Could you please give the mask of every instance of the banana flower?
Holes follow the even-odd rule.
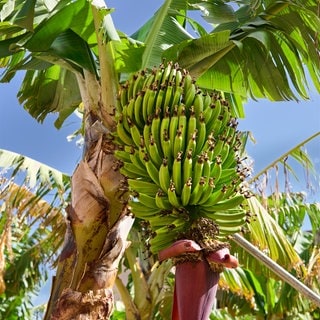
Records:
[[[201,248],[199,244],[192,240],[184,239],[177,241],[167,248],[158,253],[160,262],[166,259],[174,259],[176,267],[175,274],[175,280],[174,297],[172,315],[172,320],[208,320],[213,307],[217,290],[220,272],[225,268],[236,268],[238,265],[238,260],[230,254],[228,246],[224,243],[220,243],[216,250]]]

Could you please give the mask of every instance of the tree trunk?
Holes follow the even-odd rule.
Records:
[[[112,313],[113,303],[113,293],[112,289],[117,275],[119,261],[122,257],[127,246],[126,238],[133,222],[132,217],[128,216],[126,210],[126,188],[121,175],[117,169],[117,165],[113,153],[115,147],[113,140],[104,124],[110,123],[110,119],[105,119],[107,115],[100,98],[101,86],[92,74],[86,74],[84,78],[78,77],[80,87],[85,108],[84,118],[85,136],[84,156],[74,172],[72,178],[71,204],[67,208],[67,229],[64,246],[60,256],[56,275],[53,280],[52,290],[46,313],[45,319],[108,319]]]

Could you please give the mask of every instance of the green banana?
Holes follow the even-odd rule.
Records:
[[[136,168],[137,171],[141,172],[145,172],[146,170],[143,160],[142,162],[139,155],[139,150],[136,149],[132,147],[130,152],[129,154],[131,162]]]
[[[220,115],[213,123],[212,128],[209,129],[212,131],[213,131],[215,136],[219,136],[220,132],[221,134],[222,124],[222,116]]]
[[[137,148],[139,148],[141,143],[141,137],[143,137],[140,133],[139,129],[138,128],[129,117],[128,120],[127,118],[129,124],[131,136],[133,141]]]
[[[187,137],[186,135],[187,140],[191,139],[192,136],[197,129],[197,120],[194,109],[194,106],[191,106],[190,111],[190,112],[188,120],[187,131]]]
[[[215,161],[211,169],[210,176],[214,178],[214,181],[217,186],[219,180],[220,180],[222,172],[222,162],[220,156],[217,156],[215,159]]]
[[[173,112],[173,114],[170,119],[169,130],[168,132],[170,141],[174,142],[177,133],[179,121],[178,114],[178,106],[175,106]]]
[[[180,105],[182,100],[183,90],[184,90],[183,86],[179,85],[176,85],[172,100],[171,105],[173,107]]]
[[[196,152],[198,155],[201,151],[206,141],[207,136],[207,132],[206,127],[205,120],[203,116],[203,113],[201,113],[198,120],[197,121],[197,130],[198,128],[197,141]]]
[[[216,121],[221,113],[222,109],[221,101],[220,100],[216,100],[214,104],[212,105],[213,111],[211,115],[210,122],[213,123]]]
[[[173,148],[172,153],[175,158],[179,155],[178,154],[182,152],[182,154],[184,149],[183,146],[183,142],[185,138],[182,133],[181,129],[179,128],[178,128],[176,136],[173,142]]]
[[[180,68],[177,66],[176,65],[177,72],[176,70],[175,79],[175,85],[177,89],[179,87],[182,88],[182,85],[183,75]],[[181,97],[183,92],[180,92],[179,96]]]
[[[204,106],[203,96],[201,92],[197,93],[196,92],[193,102],[194,110],[196,118],[199,118],[201,113],[202,114],[203,114]]]
[[[148,154],[147,151],[147,149],[143,146],[141,145],[138,150],[138,154],[141,162],[144,163],[145,161],[146,154]]]
[[[242,225],[238,225],[236,226],[226,227],[228,226],[219,227],[219,238],[223,238],[233,234],[238,233],[243,231],[243,227]]]
[[[149,146],[148,151],[149,156],[152,161],[157,168],[160,167],[160,166],[162,162],[161,153],[162,155],[161,149],[159,149],[154,139],[153,140],[153,136],[150,137],[150,142]]]
[[[184,184],[181,193],[181,203],[184,207],[188,205],[190,200],[192,187],[192,179],[190,176]]]
[[[182,137],[182,142],[180,147],[182,152],[183,150],[184,152],[186,143],[187,125],[187,120],[185,107],[182,105],[180,105],[178,111],[178,127]]]
[[[227,210],[238,206],[238,205],[242,204],[245,198],[243,195],[236,195],[228,199],[212,205],[210,209],[214,210],[215,211]]]
[[[203,152],[204,163],[202,173],[203,177],[205,177],[207,181],[209,180],[211,171],[211,162],[212,164],[211,160],[210,160],[207,152]]]
[[[170,168],[173,162],[172,149],[171,142],[169,138],[168,132],[165,129],[164,134],[164,135],[161,140],[161,146],[162,152],[164,156],[167,160],[169,166]]]
[[[164,136],[166,132],[168,132],[170,125],[170,111],[168,106],[165,110],[164,115],[161,121],[160,130],[160,138],[161,140]]]
[[[209,177],[209,178],[206,185],[203,190],[200,199],[198,201],[198,205],[200,205],[201,206],[204,202],[205,204],[211,195],[215,187],[214,180],[214,178],[213,177]]]
[[[152,227],[156,229],[165,225],[165,226],[172,225],[176,222],[177,219],[176,216],[169,214],[164,214],[162,213],[162,214],[152,217],[152,219],[150,221],[151,228]],[[163,212],[168,212],[168,210],[164,211]]]
[[[207,108],[211,108],[212,104],[212,98],[210,94],[211,93],[205,92],[201,95],[203,95],[203,110],[206,110]]]
[[[166,194],[167,193],[161,192],[163,191],[158,191],[155,196],[155,202],[157,207],[161,209],[168,210],[172,209],[172,206]]]
[[[151,196],[144,193],[138,193],[136,196],[136,197],[140,203],[149,208],[153,208],[157,207],[155,199],[155,196]]]
[[[153,86],[150,90],[148,97],[147,103],[146,120],[144,121],[148,121],[149,116],[153,115],[155,113],[156,107],[155,101],[156,101],[157,92],[155,88]],[[145,112],[144,110],[143,112]]]
[[[118,95],[117,111],[120,113],[122,112],[124,106],[126,106],[128,102],[127,96],[128,90],[128,83],[127,83],[120,85],[120,89]]]
[[[144,161],[146,169],[147,172],[152,181],[157,185],[160,186],[159,177],[158,169],[151,160],[148,155],[149,154],[145,154]]]
[[[192,178],[192,182],[193,186],[195,186],[199,183],[201,176],[202,178],[202,174],[204,163],[204,158],[202,153],[198,158],[194,165]]]
[[[151,124],[151,132],[154,139],[156,143],[156,144],[160,146],[161,144],[160,130],[161,126],[161,119],[160,115],[161,113],[161,109],[157,108],[156,111],[156,112]]]
[[[144,143],[139,146],[142,147],[146,148],[147,151],[149,151],[150,139],[151,135],[151,124],[147,123],[144,126],[142,134],[143,140]]]
[[[204,190],[207,183],[205,178],[203,177],[201,177],[199,181],[194,187],[191,194],[189,203],[190,205],[194,205],[198,204],[199,200],[200,200],[202,195],[203,195]]]
[[[194,83],[194,81],[189,73],[187,73],[184,77],[184,93],[183,91],[184,97],[184,103],[186,107],[187,108],[191,107],[193,104],[197,90],[196,86]]]
[[[231,168],[235,168],[237,164],[237,151],[233,149],[235,148],[233,146],[229,145],[229,149],[227,154],[226,152],[224,156],[222,159],[222,163],[224,168],[226,169]],[[225,147],[224,149],[226,149]]]
[[[211,193],[211,194],[208,198],[206,202],[202,203],[201,206],[206,208],[210,208],[210,211],[212,207],[212,206],[216,204],[223,199],[224,199],[226,193],[225,188],[221,188],[223,189],[218,189]],[[215,210],[211,210],[213,211],[215,211]]]
[[[178,65],[171,63],[173,62],[168,62],[168,64],[171,64],[171,67],[169,75],[167,78],[168,84],[173,84],[175,83],[175,79],[178,67]]]
[[[162,164],[160,165],[159,172],[159,182],[161,189],[166,193],[170,185],[170,178],[171,176],[169,170],[168,162],[167,158],[163,158]]]
[[[221,211],[217,211],[213,212],[205,210],[201,210],[201,213],[206,217],[216,221],[233,221],[241,219],[244,219],[245,222],[247,218],[248,219],[247,213],[244,209],[240,208],[238,209],[229,210]]]
[[[247,222],[245,214],[244,216],[237,219],[230,220],[218,219],[214,219],[214,221],[218,224],[220,228],[223,228],[228,227],[226,228],[232,227],[236,227],[244,225]]]
[[[145,72],[146,71],[142,70],[135,76],[133,87],[133,94],[132,92],[133,97],[136,97],[142,90],[144,85],[145,77]]]
[[[127,118],[134,119],[135,117],[135,99],[130,99],[128,104],[124,107],[126,107],[126,112],[127,110],[126,114]],[[124,111],[122,114],[125,116]]]
[[[223,147],[223,145],[225,141],[224,142],[224,137],[218,136],[218,138],[214,146],[212,157],[213,159],[219,156],[221,159],[221,154]]]
[[[135,191],[139,193],[143,193],[151,196],[156,194],[158,191],[158,186],[151,182],[142,180],[134,179],[129,179],[131,178],[127,179],[128,185],[130,190]]]
[[[156,108],[160,109],[161,110],[162,110],[165,98],[166,91],[166,87],[163,85],[161,85],[160,88],[157,93],[156,102]]]
[[[192,150],[188,150],[188,151],[185,157],[184,157],[182,169],[182,182],[185,183],[190,179],[192,180],[193,161],[192,154]]]
[[[172,61],[169,61],[164,68],[162,74],[161,83],[163,84],[167,84],[170,80],[170,76],[171,78],[172,71],[174,68]]]
[[[229,112],[229,108],[228,106],[224,104],[223,106],[222,119],[221,130],[222,130],[228,126],[229,126],[230,121],[231,117],[230,110]]]
[[[134,117],[135,123],[139,128],[143,128],[144,124],[143,113],[142,109],[142,105],[144,97],[143,98],[144,94],[143,92],[139,92],[137,95],[135,100],[134,101]]]
[[[164,65],[162,64],[158,67],[160,68],[154,68],[154,73],[155,75],[153,84],[154,83],[155,83],[159,89],[160,84],[162,83],[162,79],[164,70]]]
[[[197,132],[198,132],[196,128],[188,141],[186,148],[186,150],[191,151],[192,154],[196,154],[197,140]]]
[[[147,123],[148,119],[148,101],[153,90],[151,88],[147,87],[146,89],[145,87],[145,91],[142,103],[142,111],[143,119],[144,123]]]
[[[115,157],[120,160],[124,162],[131,162],[130,154],[127,152],[123,150],[118,150],[120,149],[114,151],[114,153]]]
[[[154,218],[155,218],[161,213],[161,209],[157,207],[151,208],[147,206],[144,205],[136,200],[130,200],[128,204],[129,205],[129,209],[135,216],[139,218],[148,220]]]
[[[238,175],[237,170],[236,168],[228,168],[226,169],[222,169],[221,172],[219,180],[217,185],[225,184],[232,180],[234,178]],[[222,168],[222,165],[221,166]]]
[[[131,136],[126,130],[124,127],[123,122],[122,120],[119,120],[117,125],[116,130],[117,137],[120,141],[126,145],[133,145],[134,143],[134,142]]]
[[[181,194],[182,188],[182,152],[178,152],[178,153],[175,159],[174,160],[172,167],[172,180],[175,186],[175,192],[179,195]]]
[[[147,171],[141,169],[132,163],[124,163],[122,167],[120,169],[120,173],[127,177],[132,178],[149,178]]]
[[[176,189],[173,181],[171,181],[167,192],[169,201],[173,207],[179,208],[183,205],[180,202],[180,200],[176,193]]]
[[[124,127],[127,132],[131,132],[130,131],[129,125],[127,119],[129,118],[128,113],[128,107],[129,106],[125,105],[122,110],[121,117],[123,119],[119,119],[119,121],[122,121]]]
[[[166,88],[166,90],[163,104],[164,108],[170,108],[171,106],[171,102],[173,98],[174,93],[174,89],[171,82],[169,82]]]

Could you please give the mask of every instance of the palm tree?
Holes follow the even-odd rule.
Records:
[[[1,8],[1,24],[0,61],[5,70],[2,76],[2,82],[9,81],[20,70],[27,70],[18,94],[19,100],[33,117],[41,122],[51,112],[59,112],[55,125],[59,128],[67,117],[76,109],[83,113],[83,123],[80,132],[85,138],[83,158],[75,170],[71,180],[72,189],[70,203],[65,209],[67,220],[64,246],[57,263],[57,269],[47,310],[47,318],[54,317],[61,319],[82,314],[98,314],[106,319],[111,315],[112,288],[117,279],[118,266],[127,246],[127,237],[134,220],[126,214],[126,194],[119,192],[123,179],[119,172],[113,170],[114,160],[114,144],[107,133],[115,131],[114,111],[119,83],[125,81],[129,74],[158,65],[164,59],[178,62],[181,67],[188,69],[201,88],[222,90],[232,103],[234,116],[244,117],[243,101],[248,98],[259,98],[266,97],[272,100],[307,98],[307,81],[306,72],[319,91],[318,10],[316,1],[299,3],[268,1],[247,4],[246,0],[232,6],[226,3],[217,5],[193,1],[166,1],[149,21],[130,37],[116,31],[108,9],[103,3],[63,0],[54,5],[50,2],[16,2],[14,8],[4,4]],[[201,10],[213,28],[209,33],[199,23],[187,15],[192,10]],[[189,24],[199,36],[195,38],[186,30]],[[286,248],[287,263],[291,263],[296,255],[291,256]],[[35,177],[41,182],[41,170],[37,167]],[[275,243],[275,253],[280,251],[282,243]],[[15,162],[20,169],[21,160]],[[90,300],[90,309],[85,302]]]

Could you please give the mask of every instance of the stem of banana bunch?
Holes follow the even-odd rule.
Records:
[[[159,252],[159,260],[162,261],[170,258],[174,259],[176,265],[175,276],[175,280],[174,297],[172,313],[172,320],[208,320],[213,307],[217,290],[220,273],[225,267],[230,268],[236,268],[238,265],[238,260],[230,254],[229,249],[225,247],[220,248],[215,251],[207,252],[202,248],[195,241],[184,239],[174,243],[169,247]]]

